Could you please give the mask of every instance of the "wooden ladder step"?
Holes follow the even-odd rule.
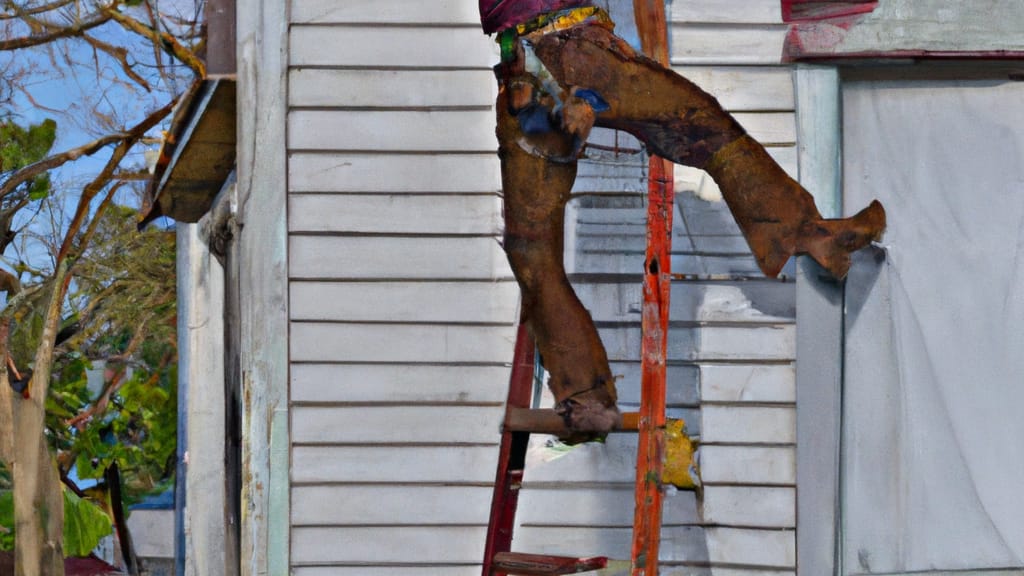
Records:
[[[495,572],[519,576],[548,576],[572,574],[602,569],[607,565],[608,557],[595,557],[581,558],[541,555],[507,552],[501,552],[494,555],[493,568]]]
[[[507,411],[504,423],[505,430],[512,432],[525,432],[565,436],[570,432],[563,419],[552,409],[539,409],[519,408],[510,406]],[[613,432],[634,432],[638,430],[639,414],[635,412],[623,413],[623,420],[621,425],[613,430]],[[587,430],[575,430],[575,432],[594,432]]]

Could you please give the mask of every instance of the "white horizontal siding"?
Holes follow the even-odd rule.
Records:
[[[396,108],[463,107],[473,106],[484,107],[493,105],[497,92],[496,83],[490,70],[414,70],[344,69],[296,69],[289,72],[290,104],[297,107]]]
[[[501,227],[500,181],[494,126],[496,44],[479,31],[475,6],[459,0],[370,2],[299,0],[291,6],[289,94],[289,241],[292,434],[292,561],[295,574],[421,575],[478,573],[492,482],[518,309],[518,290],[497,240]]]
[[[414,325],[344,323],[320,323],[292,322],[290,343],[293,361],[312,362],[344,361],[349,362],[416,363],[482,363],[501,364],[510,362],[516,329],[512,326]]]
[[[438,195],[406,196],[390,194],[346,195],[331,194],[291,195],[289,202],[289,228],[292,232],[343,233],[362,233],[496,235],[502,227],[500,214],[502,201],[495,195]]]
[[[761,322],[790,323],[793,317],[792,288],[785,284],[773,282],[762,282],[734,285],[673,282],[671,286],[670,317],[673,322],[696,321],[731,322]],[[594,283],[580,285],[577,292],[588,304],[588,308],[595,322],[639,322],[641,313],[642,301],[642,286],[635,281],[628,283]]]
[[[487,154],[447,153],[405,155],[397,154],[333,152],[329,153],[291,153],[289,161],[289,184],[291,192],[358,193],[384,192],[389,193],[497,193],[500,188],[500,165],[496,154],[489,150]]]
[[[292,561],[294,566],[333,564],[344,564],[362,569],[366,566],[407,563],[416,566],[424,564],[453,565],[478,563],[482,559],[486,526],[432,526],[415,527],[401,526],[369,527],[330,526],[320,527],[292,527]]]
[[[713,275],[734,276],[744,278],[760,276],[759,270],[752,256],[739,257],[711,254],[695,255],[673,255],[671,263],[673,273],[696,276]],[[610,255],[595,253],[580,255],[576,261],[579,272],[612,274],[622,270],[641,270],[643,263],[643,255],[639,253],[630,254]]]
[[[793,84],[790,69],[782,67],[750,66],[674,66],[674,70],[714,96],[724,108],[733,112],[764,111],[793,111],[795,102]],[[700,3],[686,3],[695,6]]]
[[[752,137],[759,141],[762,145],[771,147],[778,146],[792,146],[796,141],[795,122],[795,115],[791,112],[763,112],[759,113],[743,112],[737,112],[733,115]]]
[[[337,67],[424,68],[428,69],[449,68],[478,69],[489,70],[498,60],[498,47],[494,41],[481,33],[478,28],[460,27],[436,27],[380,26],[374,27],[352,26],[317,26],[293,25],[290,34],[290,60],[293,67]]]
[[[289,114],[289,148],[293,150],[368,151],[397,152],[497,152],[497,143],[494,128],[494,112],[489,110],[449,111],[419,111],[299,110]],[[778,128],[780,123],[771,123],[772,128]]]
[[[747,407],[731,406],[703,405],[701,410],[702,422],[702,443],[748,444],[795,444],[795,407],[775,407],[755,406]]]
[[[670,365],[666,367],[666,380],[671,383],[666,392],[666,400],[669,405],[682,405],[695,406],[700,402],[699,385],[699,367],[691,365]],[[640,396],[641,366],[639,359],[629,362],[612,362],[610,366],[613,374],[616,378],[616,384],[621,402],[632,403],[638,403]]]
[[[292,464],[292,480],[294,485],[324,483],[394,483],[398,482],[443,483],[457,482],[470,483],[485,483],[493,481],[498,452],[496,445],[467,446],[298,446],[293,449]],[[391,524],[399,521],[392,517]]]
[[[398,566],[374,566],[361,563],[353,566],[341,566],[336,564],[329,566],[317,566],[297,567],[292,570],[293,576],[479,576],[482,568],[478,565],[442,565],[428,566],[420,565]]]
[[[293,236],[289,243],[290,259],[289,263],[290,275],[293,279],[479,279],[512,278],[511,269],[495,238],[374,237]]]
[[[726,324],[721,325],[694,327],[670,327],[668,337],[668,353],[671,360],[708,362],[721,361],[788,361],[793,359],[795,331],[792,325],[753,327]],[[598,328],[611,360],[626,361],[640,357],[640,327],[635,327],[621,328]]]
[[[343,407],[311,407],[299,406],[292,409],[292,438],[294,443],[339,444],[428,444],[462,443],[487,439],[497,442],[499,435],[499,424],[504,407],[500,406],[373,406]],[[486,518],[486,510],[479,511],[482,518]],[[400,523],[400,517],[394,521]]]
[[[795,526],[795,490],[789,487],[735,486],[704,486],[703,519],[710,524],[732,526],[744,526],[753,518],[757,519],[758,525],[763,527],[790,528]]]
[[[632,527],[611,528],[601,527],[574,527],[568,528],[532,526],[518,532],[513,542],[513,550],[543,554],[591,556],[605,555],[611,558],[626,559],[630,558]],[[703,528],[686,526],[664,526],[661,531],[661,544],[658,556],[662,562],[690,562],[700,566],[708,563],[708,550],[702,536]]]
[[[798,176],[797,148],[794,144],[793,146],[772,147],[768,147],[767,151],[774,161],[782,167],[790,177],[796,180]]]
[[[785,25],[753,25],[703,24],[677,23],[670,26],[670,54],[671,62],[674,66],[687,65],[776,65],[781,61],[787,29]]]
[[[782,23],[781,3],[777,0],[703,0],[699,2],[681,2],[672,4],[669,19],[674,22],[726,23],[725,24]]]
[[[428,403],[501,403],[506,399],[505,388],[511,370],[506,366],[460,366],[381,364],[316,364],[304,363],[291,366],[291,398],[294,403]]]
[[[704,364],[701,368],[701,396],[704,401],[725,402],[762,402],[795,403],[795,366],[791,364],[770,366],[748,365],[726,365]]]
[[[550,526],[554,525],[579,527],[598,526],[619,526],[631,529],[634,508],[633,487],[631,482],[614,488],[600,488],[567,486],[559,488],[544,488],[534,487],[523,492],[520,502],[521,510],[516,519],[521,526],[521,533],[529,532],[534,526]],[[663,525],[699,523],[696,496],[691,492],[677,494],[665,499]]]
[[[488,110],[450,111],[428,111],[298,110],[289,115],[289,147],[294,150],[421,152],[446,151],[497,151],[497,143],[494,131],[494,113]],[[739,113],[733,114],[752,137],[766,145],[792,145],[795,141],[795,118],[792,112],[772,112],[768,113]]]
[[[795,451],[794,447],[770,447],[713,445],[700,447],[701,478],[706,483],[761,485],[765,484],[786,485],[794,485],[796,476]]]
[[[791,530],[767,530],[724,528],[707,528],[709,558],[711,562],[726,564],[755,565],[768,567],[787,568],[795,568],[795,532]]]
[[[791,570],[762,570],[747,568],[720,568],[716,567],[712,572],[712,576],[796,576],[797,573]]]
[[[512,324],[517,321],[519,287],[514,282],[315,282],[296,281],[291,285],[290,308],[293,320],[318,320],[425,323],[493,323]]]
[[[555,458],[544,458],[549,452],[535,448],[530,452],[525,479],[525,487],[522,493],[524,498],[535,485],[570,487],[572,481],[629,484],[635,479],[637,436],[633,434],[613,434],[608,437],[604,443],[590,443],[576,446]],[[615,524],[631,523],[630,515],[618,517]],[[533,438],[530,442],[543,443],[539,438]],[[615,497],[620,497],[622,493],[612,492]],[[528,514],[528,507],[523,507],[522,512]],[[632,498],[628,497],[630,503]]]
[[[292,489],[291,505],[292,523],[297,526],[310,525],[356,525],[360,526],[377,525],[464,525],[479,522],[480,516],[477,510],[489,508],[492,490],[484,486],[452,485],[443,486],[415,485],[332,485],[328,486],[297,486]],[[396,471],[396,480],[401,479],[401,468]]]
[[[756,277],[761,275],[753,257],[749,255],[736,256],[710,253],[697,255],[689,254],[673,254],[671,262],[672,272],[676,274],[687,274],[691,275],[714,274],[747,277]],[[609,253],[592,252],[579,255],[576,260],[576,268],[577,272],[596,273],[618,273],[622,271],[638,271],[642,269],[644,259],[642,252],[637,251],[630,253]]]
[[[479,21],[478,11],[473,3],[462,0],[433,0],[427,3],[420,0],[390,0],[383,2],[376,0],[347,0],[340,2],[333,0],[297,0],[291,3],[291,19],[293,23],[340,23],[415,24],[460,24],[477,26]]]
[[[704,534],[713,576],[792,576],[795,565],[795,376],[792,362],[756,365],[757,354],[751,354],[744,363],[700,362],[701,432],[700,466],[705,485],[702,516],[711,525]],[[718,98],[739,120],[793,179],[798,175],[795,132],[784,114],[796,108],[790,68],[779,65],[788,28],[781,24],[781,3],[769,0],[710,0],[671,5],[671,58],[673,65]],[[686,223],[695,250],[734,249],[721,233],[735,234],[730,219],[721,219],[721,205],[684,198],[681,206],[690,211]],[[700,307],[700,317],[727,322],[758,309],[758,300],[752,297],[747,304],[737,293],[710,293]],[[750,347],[731,343],[724,330],[701,330],[700,346],[718,350],[730,348],[746,353]],[[789,299],[761,300],[762,306],[779,317],[794,317],[791,284],[776,285]],[[795,355],[794,332],[775,339],[781,359]],[[752,129],[752,122],[774,125],[776,130]],[[688,261],[673,260],[673,264],[691,265]],[[760,275],[755,267],[747,273]]]

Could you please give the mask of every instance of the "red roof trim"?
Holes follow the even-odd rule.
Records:
[[[919,50],[897,50],[895,51],[880,51],[850,52],[822,54],[804,54],[797,57],[787,55],[787,61],[799,60],[803,62],[849,60],[905,59],[922,60],[1013,60],[1017,61],[1024,60],[1024,51],[1002,50],[972,51],[941,51]]]
[[[825,57],[832,52],[832,48],[841,44],[848,30],[866,15],[874,11],[879,3],[875,0],[847,1],[841,0],[781,0],[783,19],[791,24],[786,40],[783,57],[785,61],[807,60],[817,57]]]
[[[795,22],[818,21],[870,13],[877,7],[878,0],[782,0],[782,13],[784,22]]]
[[[950,51],[918,49],[902,50],[867,50],[851,51],[842,47],[849,31],[856,26],[868,15],[875,11],[879,4],[879,0],[781,0],[783,20],[790,24],[783,52],[783,60],[787,62],[802,61],[824,61],[880,59],[954,59],[1015,60],[1024,59],[1024,50],[984,50]]]

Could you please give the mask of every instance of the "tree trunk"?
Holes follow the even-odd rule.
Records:
[[[63,523],[64,517],[62,485],[54,458],[50,453],[45,434],[45,400],[48,396],[53,354],[68,270],[67,260],[60,260],[54,273],[53,292],[48,304],[42,336],[36,352],[33,375],[28,388],[29,398],[14,398],[14,422],[17,435],[14,448],[14,465],[13,470],[16,535],[15,548],[16,576],[64,576],[63,539]]]
[[[15,576],[64,576],[64,562],[62,542],[63,530],[63,501],[62,486],[56,466],[42,431],[44,415],[42,408],[37,406],[34,399],[18,400],[15,413],[19,436],[15,447],[14,480],[15,536]]]
[[[0,360],[0,461],[10,469],[13,461],[14,453],[14,419],[13,409],[14,395],[9,383],[9,377],[6,362]],[[8,346],[9,326],[6,319],[0,319],[0,359],[6,358]]]

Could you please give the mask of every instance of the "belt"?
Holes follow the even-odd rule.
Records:
[[[602,25],[612,30],[614,24],[607,12],[596,6],[580,7],[545,13],[525,22],[504,30],[497,35],[497,41],[501,50],[501,60],[504,63],[515,59],[515,42],[522,36],[543,35],[571,28],[584,23]]]

